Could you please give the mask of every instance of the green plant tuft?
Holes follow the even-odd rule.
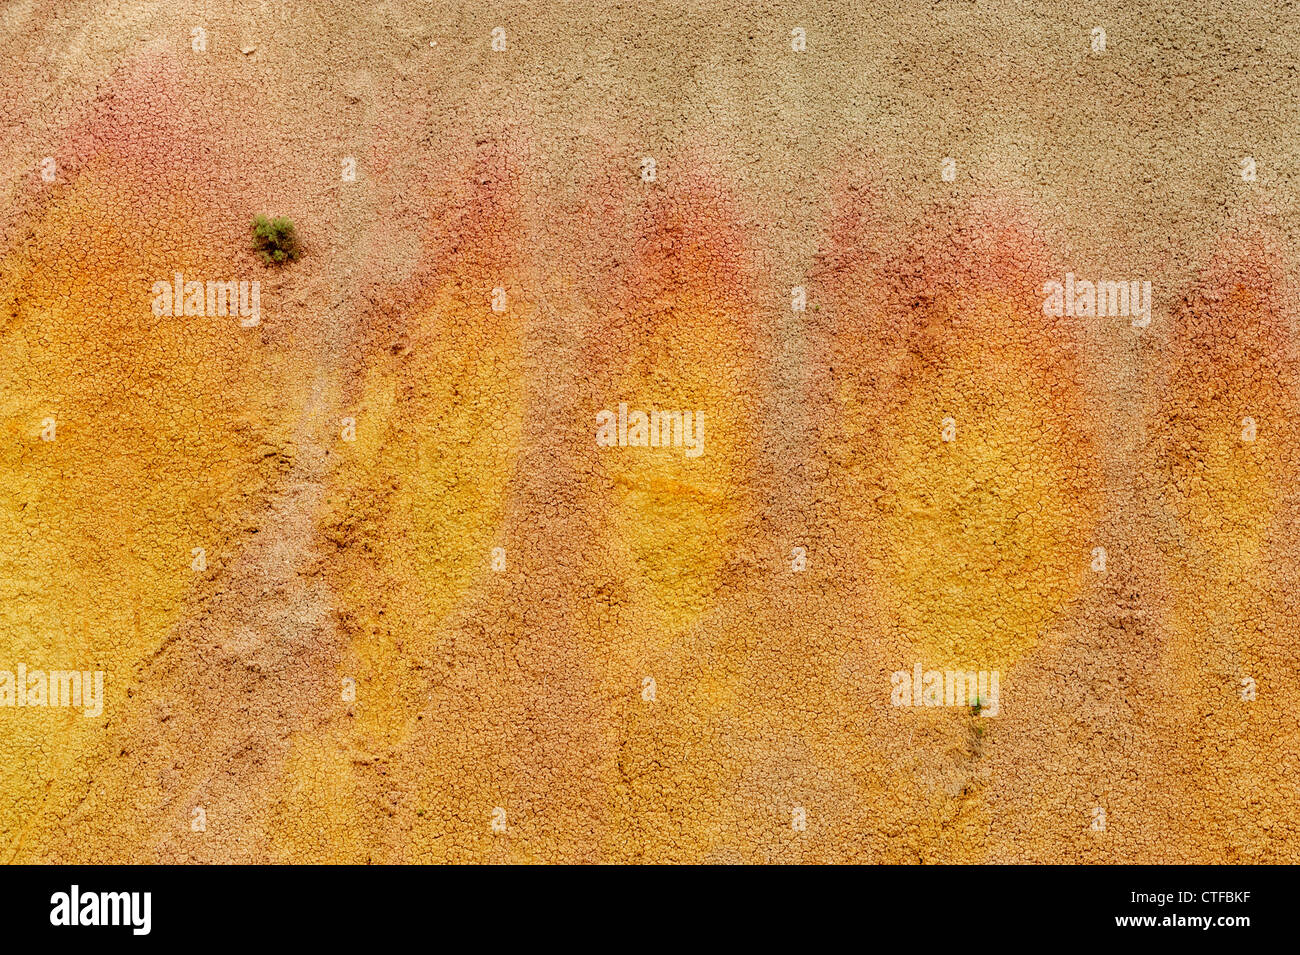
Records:
[[[300,253],[295,227],[290,219],[282,216],[271,218],[259,214],[253,221],[254,248],[267,264],[278,264],[297,259]]]

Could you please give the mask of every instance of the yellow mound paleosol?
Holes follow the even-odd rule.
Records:
[[[988,222],[974,232],[990,238],[970,242],[926,236],[895,265],[894,293],[871,306],[884,314],[848,317],[840,334],[867,338],[841,350],[859,364],[840,373],[839,401],[846,421],[848,471],[856,476],[845,511],[860,525],[858,558],[878,565],[890,614],[928,666],[989,670],[1005,667],[1037,642],[1045,626],[1079,591],[1088,569],[1099,482],[1088,436],[1078,428],[1081,419],[1066,331],[1041,311],[1031,242],[1017,229]]]
[[[631,627],[649,629],[668,642],[702,614],[736,550],[740,532],[753,511],[752,460],[755,451],[756,339],[752,304],[747,301],[735,260],[734,227],[720,219],[717,208],[690,192],[650,200],[646,235],[623,279],[612,310],[606,310],[605,329],[590,353],[599,383],[595,394],[596,468],[598,531],[616,578],[625,585]]]
[[[1277,258],[1260,240],[1243,249],[1221,253],[1194,288],[1184,295],[1174,318],[1173,359],[1153,424],[1163,503],[1176,516],[1176,551],[1172,552],[1176,627],[1187,639],[1174,645],[1193,655],[1180,672],[1198,673],[1210,662],[1209,680],[1220,694],[1261,669],[1260,642],[1267,639],[1263,620],[1271,586],[1268,549],[1285,488],[1294,474],[1296,359],[1284,310]]]
[[[425,672],[446,646],[448,621],[476,584],[511,562],[503,532],[503,521],[518,460],[524,415],[523,330],[532,310],[517,241],[516,199],[505,184],[476,177],[451,208],[436,211],[445,228],[427,237],[427,252],[412,277],[390,293],[368,319],[367,348],[358,392],[335,446],[343,458],[331,492],[323,533],[338,548],[331,565],[332,584],[350,644],[338,672],[348,722],[330,738],[296,737],[277,826],[277,848],[285,859],[365,859],[377,850],[377,832],[356,820],[372,818],[358,787],[357,767],[388,756],[408,741],[428,700]]]
[[[1294,433],[1290,415],[1294,406],[1295,361],[1270,256],[1258,249],[1250,262],[1224,263],[1187,297],[1175,316],[1175,357],[1157,423],[1163,445],[1163,463],[1170,479],[1165,494],[1177,513],[1199,558],[1212,557],[1220,584],[1250,572],[1263,547],[1282,482],[1295,458],[1286,444]]]
[[[371,693],[382,694],[385,662],[396,651],[415,654],[436,644],[437,627],[464,596],[472,582],[490,572],[494,546],[501,544],[501,521],[519,446],[522,418],[519,327],[530,305],[516,300],[498,317],[491,312],[492,287],[487,280],[469,286],[450,279],[432,292],[426,305],[415,311],[407,353],[371,369],[357,410],[357,440],[349,453],[349,477],[376,499],[345,504],[375,518],[359,535],[365,539],[364,567],[341,573],[338,585],[344,606],[367,608],[375,616],[359,621],[357,649]],[[402,711],[385,715],[368,708],[366,721],[376,733],[388,732]],[[377,604],[366,599],[377,581],[398,599]],[[380,622],[376,609],[391,619]]]
[[[297,406],[276,383],[288,381],[285,356],[262,344],[258,327],[242,327],[238,317],[158,316],[153,311],[153,282],[171,282],[176,272],[201,280],[255,279],[262,266],[220,248],[209,237],[222,234],[227,216],[193,187],[212,178],[189,127],[179,115],[166,165],[159,168],[140,117],[154,114],[168,102],[150,68],[75,135],[96,141],[94,156],[32,208],[23,244],[8,250],[0,283],[3,323],[0,339],[0,403],[6,427],[0,471],[0,620],[9,660],[38,669],[104,670],[104,713],[121,706],[143,660],[160,645],[180,613],[184,594],[238,549],[236,520],[288,465],[287,441]],[[13,709],[0,724],[0,829],[4,844],[17,853],[48,781],[62,777],[108,719],[85,720],[80,711],[54,708]]]
[[[1286,584],[1295,525],[1294,503],[1288,503],[1297,468],[1295,419],[1297,366],[1280,245],[1261,232],[1228,237],[1172,311],[1170,361],[1150,422],[1151,500],[1160,506],[1163,573],[1170,593],[1161,621],[1164,631],[1160,658],[1165,686],[1175,702],[1169,733],[1170,755],[1162,763],[1158,786],[1181,806],[1211,815],[1214,821],[1182,837],[1200,861],[1275,861],[1277,824],[1296,815],[1296,799],[1278,726],[1295,724],[1300,703],[1293,689],[1294,610]]]

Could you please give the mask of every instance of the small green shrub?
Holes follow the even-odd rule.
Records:
[[[300,251],[294,225],[290,219],[282,216],[268,219],[265,215],[257,215],[254,220],[252,227],[254,239],[254,248],[267,264],[281,264],[299,257]]]

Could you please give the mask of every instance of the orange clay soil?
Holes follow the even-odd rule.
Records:
[[[0,859],[15,862],[469,861],[1300,862],[1297,426],[1295,25],[1243,2],[1173,17],[1147,3],[971,5],[825,3],[807,9],[731,0],[602,8],[583,2],[365,5],[33,1],[0,12],[0,436]],[[1044,308],[1045,285],[1067,276],[1152,284],[1151,322]],[[256,214],[290,216],[304,245],[300,261],[270,268],[253,254],[249,228]],[[256,283],[257,314],[219,314],[216,283]],[[89,673],[79,705],[68,703],[54,671]],[[179,308],[155,307],[180,274]]]

